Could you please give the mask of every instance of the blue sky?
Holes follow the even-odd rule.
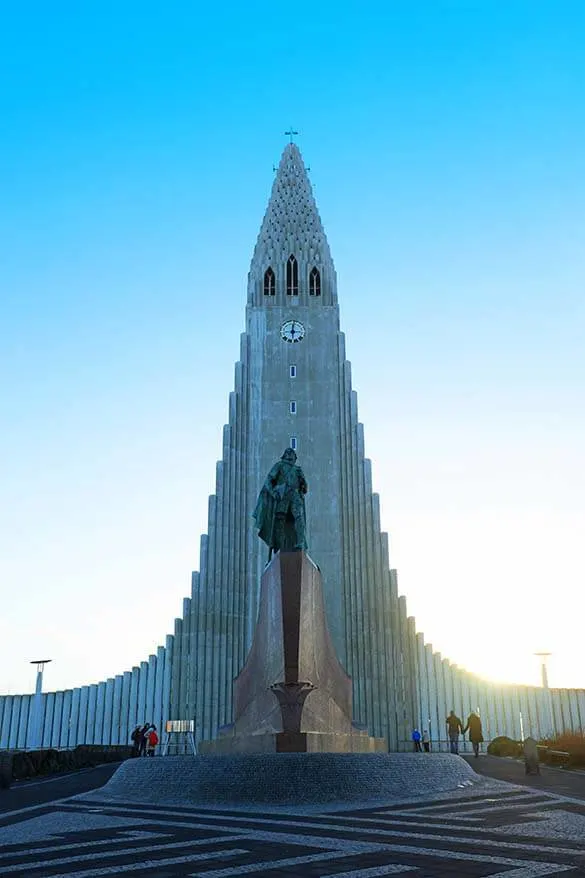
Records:
[[[529,682],[538,679],[533,650],[551,649],[551,683],[585,686],[580,646],[584,616],[585,438],[584,344],[585,6],[580,2],[436,2],[312,4],[58,3],[5,4],[0,13],[0,458],[3,464],[0,485],[0,691],[18,692],[35,685],[28,659],[53,657],[45,682],[50,689],[96,681],[140,662],[170,632],[196,565],[244,320],[246,274],[287,127],[296,127],[338,271],[341,314],[377,489],[402,591],[428,640],[458,663],[487,676]]]

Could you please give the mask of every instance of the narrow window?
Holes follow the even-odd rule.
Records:
[[[295,436],[291,436],[293,437],[290,437],[290,448],[291,448],[296,451],[297,449],[297,439]]]
[[[298,264],[296,258],[291,254],[287,262],[286,269],[286,289],[287,295],[298,295]]]
[[[297,370],[296,365],[290,365],[289,370],[289,374],[290,378],[295,378],[297,373]]]
[[[275,275],[271,267],[268,267],[264,275],[264,295],[268,295],[275,296]]]
[[[313,267],[309,275],[309,291],[310,295],[319,296],[321,295],[320,272],[316,267]]]
[[[296,401],[290,401],[289,408],[290,413],[292,414],[296,414],[297,410],[297,405]]]

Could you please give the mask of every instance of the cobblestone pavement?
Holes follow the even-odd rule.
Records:
[[[483,755],[477,759],[467,756],[463,756],[469,764],[477,773],[491,778],[505,781],[560,795],[585,799],[585,772],[569,770],[541,765],[541,775],[526,775],[523,761],[510,758],[502,758]]]
[[[153,878],[185,876],[212,878],[252,875],[262,878],[307,876],[335,878],[375,878],[379,876],[410,874],[419,878],[522,878],[566,874],[585,877],[585,804],[525,788],[493,783],[479,791],[462,791],[440,797],[366,808],[305,813],[276,811],[206,810],[99,801],[99,790],[89,800],[71,799],[0,815],[0,876],[93,878],[131,874]]]

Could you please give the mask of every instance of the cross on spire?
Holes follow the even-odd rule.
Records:
[[[294,141],[294,136],[298,136],[299,132],[295,130],[291,126],[289,130],[285,131],[284,134],[290,138],[291,145]]]

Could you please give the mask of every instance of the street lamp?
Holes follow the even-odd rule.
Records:
[[[29,662],[37,666],[37,672],[35,693],[32,714],[32,720],[29,728],[28,741],[28,747],[32,749],[37,749],[41,747],[42,743],[41,737],[42,699],[42,687],[44,666],[52,661],[51,659],[42,659]]]
[[[540,651],[533,654],[541,659],[541,675],[542,687],[545,692],[545,699],[546,709],[548,713],[548,721],[549,727],[546,731],[547,737],[554,736],[556,730],[555,725],[552,701],[552,695],[549,688],[547,665],[547,661],[552,653],[545,651]]]
[[[553,653],[542,651],[544,652],[535,652],[534,655],[541,658],[541,673],[542,689],[549,689],[547,667],[547,660]]]

